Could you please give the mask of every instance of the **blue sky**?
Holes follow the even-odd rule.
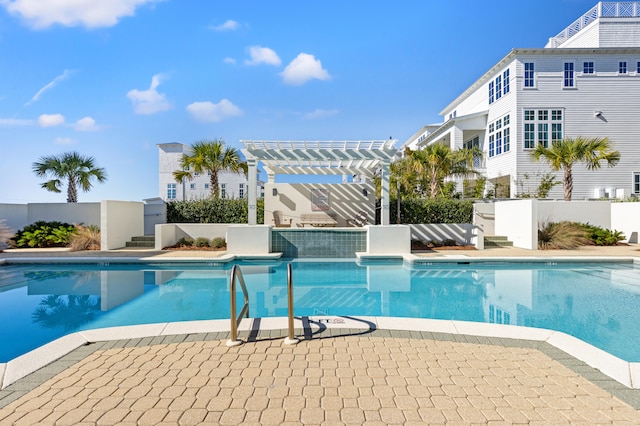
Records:
[[[66,192],[55,194],[42,189],[30,166],[41,157],[75,151],[95,158],[97,165],[106,169],[109,181],[79,195],[79,202],[109,199],[138,201],[158,195],[158,143],[174,142],[191,143],[202,139],[221,138],[229,145],[241,148],[240,140],[345,140],[398,139],[400,145],[423,125],[442,121],[438,112],[513,48],[540,47],[597,3],[592,0],[539,0],[529,4],[504,0],[414,1],[342,0],[302,1],[121,0],[0,0],[0,183],[0,203],[66,202]]]

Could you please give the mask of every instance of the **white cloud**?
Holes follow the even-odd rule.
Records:
[[[65,120],[64,116],[61,114],[42,114],[38,119],[38,124],[42,127],[54,127],[59,125],[64,124]]]
[[[95,120],[92,118],[87,116],[79,120],[75,123],[75,130],[80,131],[94,131],[99,130],[99,128],[96,124]]]
[[[7,127],[30,126],[35,124],[34,120],[26,119],[4,118],[3,118],[0,118],[0,127]]]
[[[122,17],[133,16],[136,8],[142,5],[156,3],[164,0],[110,0],[106,1],[86,0],[0,0],[0,4],[12,14],[20,16],[32,27],[36,29],[43,29],[55,24],[71,27],[76,26],[83,26],[89,28],[106,27],[115,26]]]
[[[233,31],[239,29],[240,25],[236,21],[232,20],[227,20],[222,24],[214,26],[210,26],[209,28],[215,31],[223,32],[226,31]]]
[[[281,74],[285,83],[292,85],[301,85],[312,79],[327,80],[331,78],[328,72],[324,69],[322,67],[321,61],[316,59],[312,54],[300,53],[294,60],[290,62]]]
[[[269,48],[258,46],[252,46],[248,48],[251,59],[244,61],[248,65],[252,65],[265,64],[277,66],[281,66],[281,60],[275,51]]]
[[[159,93],[157,89],[163,77],[161,74],[157,74],[152,77],[150,88],[146,90],[139,90],[135,89],[131,90],[127,93],[127,97],[131,100],[136,114],[147,115],[171,109],[172,105],[167,101],[165,94]]]
[[[25,107],[30,105],[39,100],[40,96],[45,92],[53,88],[61,81],[67,78],[72,72],[66,69],[62,74],[56,77],[49,83],[43,87],[34,95],[30,101],[25,104]]]
[[[75,143],[76,142],[72,139],[67,137],[59,137],[54,140],[54,142],[55,144],[60,145],[71,145]]]
[[[313,111],[308,113],[307,113],[302,116],[303,119],[311,119],[309,120],[323,118],[335,115],[339,113],[339,110],[334,109],[332,110],[317,109]]]
[[[223,61],[225,63],[232,64],[236,64],[236,59],[229,57],[225,57]]]
[[[186,109],[195,120],[202,122],[219,122],[227,118],[235,116],[239,116],[243,114],[242,110],[228,100],[223,98],[219,103],[215,104],[209,101],[199,102],[195,102],[187,106]]]

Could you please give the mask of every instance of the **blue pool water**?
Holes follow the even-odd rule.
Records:
[[[295,316],[342,315],[414,317],[507,324],[544,328],[565,332],[630,362],[640,362],[640,270],[631,263],[485,264],[442,264],[408,265],[400,263],[376,263],[363,265],[350,261],[293,261]],[[5,362],[66,334],[86,329],[135,324],[229,318],[229,280],[231,265],[219,266],[111,264],[106,266],[92,265],[10,265],[0,266],[0,362]],[[287,316],[286,262],[242,262],[241,267],[249,292],[251,317]]]

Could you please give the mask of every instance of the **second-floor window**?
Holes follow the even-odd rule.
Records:
[[[240,199],[244,198],[244,193],[245,189],[244,187],[244,183],[240,183],[239,185],[239,189],[238,196]]]
[[[564,63],[564,64],[563,87],[567,88],[571,88],[575,86],[574,73],[574,63],[570,62]]]
[[[633,193],[636,194],[640,194],[640,172],[634,172],[633,175]]]
[[[525,65],[524,78],[524,87],[535,87],[534,80],[534,63],[529,62],[524,64]]]
[[[493,157],[510,151],[510,116],[506,115],[489,124],[488,131],[489,129],[489,157]]]
[[[590,61],[583,63],[583,74],[593,74],[594,72],[594,62]]]
[[[619,64],[619,74],[626,74],[627,72],[627,62],[625,61],[620,61]]]
[[[492,104],[494,101],[494,95],[495,91],[494,87],[494,83],[492,80],[489,84],[488,91],[489,89],[489,104]]]
[[[510,84],[509,77],[510,73],[509,69],[508,69],[503,72],[503,94],[505,94],[509,93],[510,89]]]
[[[227,192],[226,183],[221,183],[220,186],[220,192],[221,198],[226,198],[227,194]]]
[[[176,191],[177,185],[174,183],[170,183],[168,184],[167,185],[167,199],[176,199]]]
[[[559,109],[554,109],[550,110],[544,109],[536,110],[524,110],[523,145],[525,149],[533,149],[539,143],[548,148],[550,140],[552,142],[562,140],[563,136],[563,110]]]

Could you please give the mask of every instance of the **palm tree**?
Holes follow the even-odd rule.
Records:
[[[204,173],[206,172],[210,174],[210,184],[211,196],[216,199],[219,198],[219,172],[247,173],[247,164],[241,160],[238,150],[232,147],[227,147],[223,140],[215,139],[213,140],[204,140],[194,143],[191,147],[191,154],[183,154],[180,163],[181,170],[177,170],[172,173],[178,183],[182,183],[185,179],[190,181],[193,180],[195,173]]]
[[[613,167],[620,161],[620,152],[612,150],[612,146],[608,138],[587,138],[579,137],[575,138],[566,138],[562,140],[553,141],[550,148],[540,144],[530,153],[537,162],[543,157],[550,163],[551,168],[555,171],[563,170],[564,174],[563,182],[564,188],[564,201],[570,201],[572,197],[573,185],[572,167],[576,163],[585,163],[588,170],[600,169],[601,165],[601,161],[606,161],[609,167]]]
[[[473,169],[473,163],[474,159],[482,155],[478,148],[451,150],[449,146],[439,143],[428,145],[423,149],[414,151],[407,150],[407,154],[413,158],[413,163],[414,171],[421,175],[425,175],[428,177],[430,198],[435,198],[441,189],[444,182],[445,178],[453,176],[460,177],[471,175],[476,173]]]
[[[67,180],[67,203],[76,203],[78,199],[78,185],[84,192],[88,192],[92,186],[92,179],[96,179],[100,183],[105,182],[107,178],[105,169],[96,167],[94,158],[83,156],[76,152],[69,152],[58,156],[54,155],[50,156],[41,157],[38,162],[34,162],[32,166],[33,172],[39,177],[46,177],[50,176],[54,178],[40,185],[41,187],[51,192],[60,193],[63,180]]]

